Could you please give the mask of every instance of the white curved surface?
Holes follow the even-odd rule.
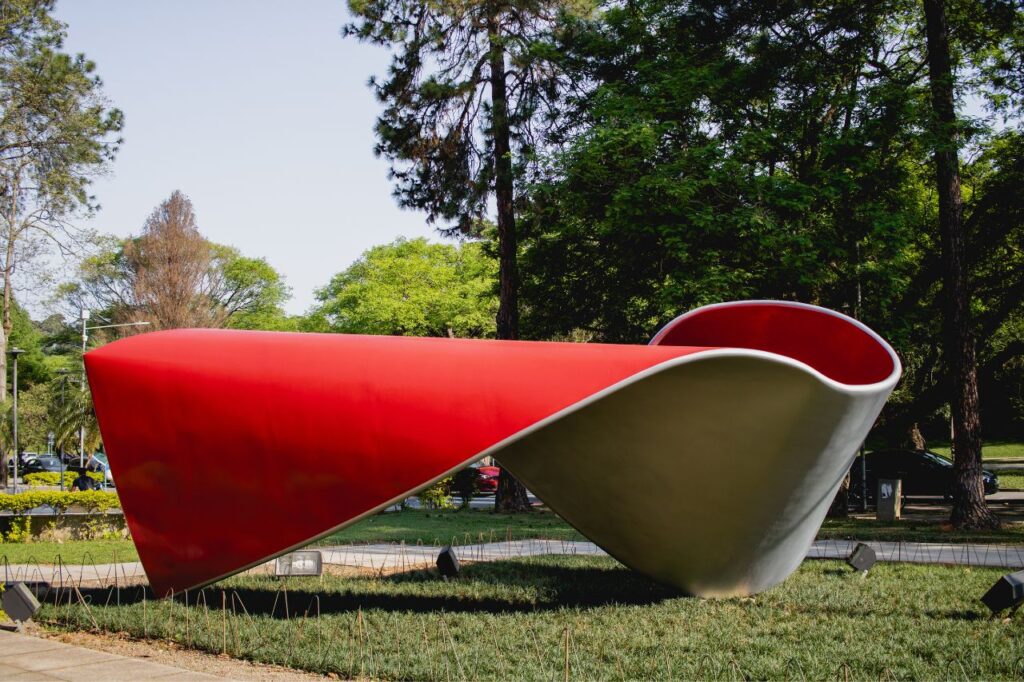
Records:
[[[871,335],[892,357],[892,371],[883,381],[866,384],[843,384],[800,361],[775,353],[739,348],[712,350],[681,357],[638,374],[490,453],[577,529],[626,565],[691,594],[716,597],[754,594],[781,582],[800,566],[855,454],[900,376],[899,362],[891,348],[872,331],[843,315],[804,304],[785,304],[834,315]],[[659,336],[681,320],[711,308],[691,312],[670,324]]]

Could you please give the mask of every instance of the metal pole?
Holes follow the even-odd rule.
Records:
[[[55,437],[54,433],[50,431],[47,438],[47,454],[52,456],[54,454]],[[59,457],[60,463],[59,482],[60,490],[64,491],[64,480],[65,466],[62,457]]]

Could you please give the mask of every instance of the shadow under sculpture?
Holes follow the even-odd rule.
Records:
[[[712,596],[750,595],[783,581],[800,564],[852,459],[900,376],[900,363],[889,345],[860,322],[826,309],[789,302],[749,301],[706,306],[672,320],[648,345],[582,344],[209,330],[174,330],[130,337],[89,352],[85,359],[101,431],[118,484],[123,509],[154,593],[164,595],[205,585],[299,547],[368,516],[487,455],[496,456],[543,501],[624,565],[695,595]]]

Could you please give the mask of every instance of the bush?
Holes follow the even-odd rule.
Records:
[[[21,493],[6,495],[0,495],[0,511],[8,511],[15,515],[21,515],[34,508],[41,506],[47,506],[51,508],[58,514],[66,513],[67,509],[72,506],[78,506],[89,512],[104,512],[108,510],[120,508],[120,503],[116,492],[108,491],[84,491],[80,492],[56,491],[30,491]]]
[[[73,506],[81,508],[88,513],[101,513],[121,507],[116,492],[96,491],[69,492],[65,491],[31,491],[16,494],[0,495],[0,511],[7,511],[12,513],[7,533],[0,540],[8,542],[29,542],[32,538],[32,518],[25,513],[37,507],[45,506],[52,508],[59,519]],[[87,535],[106,537],[109,531],[99,519],[92,527],[87,528]]]
[[[60,474],[56,472],[37,472],[24,475],[23,480],[26,485],[33,485],[60,486]],[[77,472],[67,471],[64,474],[64,481],[65,487],[70,487],[78,476]],[[91,471],[86,473],[88,477],[102,484],[104,480],[103,474]]]
[[[446,477],[418,493],[418,498],[426,507],[434,509],[450,509],[454,508],[450,493],[451,489],[452,477]]]

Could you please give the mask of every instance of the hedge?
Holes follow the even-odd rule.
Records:
[[[0,511],[7,511],[17,515],[23,514],[32,509],[42,506],[47,506],[51,508],[58,514],[64,514],[70,506],[75,506],[83,508],[89,512],[104,512],[108,510],[120,508],[120,502],[116,492],[108,491],[78,491],[74,492],[60,491],[30,491],[16,494],[0,494]]]
[[[26,485],[47,485],[56,486],[60,485],[60,474],[57,472],[37,472],[24,475],[23,480]],[[64,476],[65,487],[70,487],[78,477],[77,472],[69,471],[65,471]],[[102,483],[104,479],[103,473],[89,471],[86,476],[96,481]]]

